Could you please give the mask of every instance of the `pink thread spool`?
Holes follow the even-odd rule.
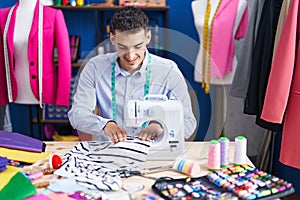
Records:
[[[207,166],[209,170],[216,170],[220,169],[220,143],[216,140],[211,140],[209,145],[208,160]]]

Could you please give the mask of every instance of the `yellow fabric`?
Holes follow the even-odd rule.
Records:
[[[49,157],[51,153],[49,152],[41,152],[43,153],[32,152],[19,150],[4,148],[0,147],[0,156],[6,157],[9,159],[22,162],[29,163],[34,163],[40,160],[44,159],[49,158]]]
[[[59,135],[56,131],[55,133],[52,137],[53,140],[58,141],[80,141],[80,138],[78,136],[70,135],[65,135],[67,136]]]
[[[7,166],[7,169],[1,172],[0,173],[0,190],[2,190],[2,189],[11,179],[16,173],[23,170],[23,168],[20,168],[11,166]]]

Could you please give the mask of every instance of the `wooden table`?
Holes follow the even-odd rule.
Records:
[[[197,176],[205,176],[208,172],[207,166],[207,162],[208,148],[209,142],[186,142],[184,156],[189,159],[195,160],[200,162],[201,173]],[[76,145],[79,142],[45,142],[47,146],[46,149],[47,152],[52,152],[61,156],[61,157]],[[140,176],[133,176],[128,178],[123,178],[123,185],[131,183],[139,183],[144,185],[144,189],[134,194],[140,194],[153,193],[151,187],[156,180],[147,178]],[[173,170],[165,170],[145,175],[154,178],[164,177],[166,176],[174,178],[182,178],[186,177],[186,175]],[[146,161],[145,168],[151,168],[165,166],[174,164],[174,161]],[[231,143],[230,146],[230,157],[229,155],[230,164],[232,164],[234,151],[234,143]],[[253,164],[247,157],[247,164],[252,165]],[[126,191],[121,190],[116,193],[121,193]]]

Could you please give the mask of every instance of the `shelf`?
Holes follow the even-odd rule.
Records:
[[[69,123],[69,120],[57,119],[40,119],[40,123]],[[33,118],[32,121],[34,123],[38,123],[37,118]]]
[[[125,6],[121,6],[117,5],[111,6],[103,4],[93,4],[89,6],[72,6],[68,5],[56,6],[51,6],[54,8],[60,9],[77,10],[79,9],[84,10],[115,10],[123,7]],[[167,6],[136,6],[139,8],[146,10],[167,10],[171,7]]]

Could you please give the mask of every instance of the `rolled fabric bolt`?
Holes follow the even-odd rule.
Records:
[[[246,164],[247,162],[247,139],[243,136],[238,136],[235,138],[234,151],[234,163],[235,165],[239,165]]]
[[[173,169],[177,170],[185,174],[187,174],[193,177],[199,176],[201,171],[200,170],[200,166],[198,162],[194,160],[183,158],[181,158],[176,161],[173,166]]]
[[[220,143],[216,140],[211,140],[209,145],[208,160],[207,166],[209,170],[216,170],[220,169]]]

